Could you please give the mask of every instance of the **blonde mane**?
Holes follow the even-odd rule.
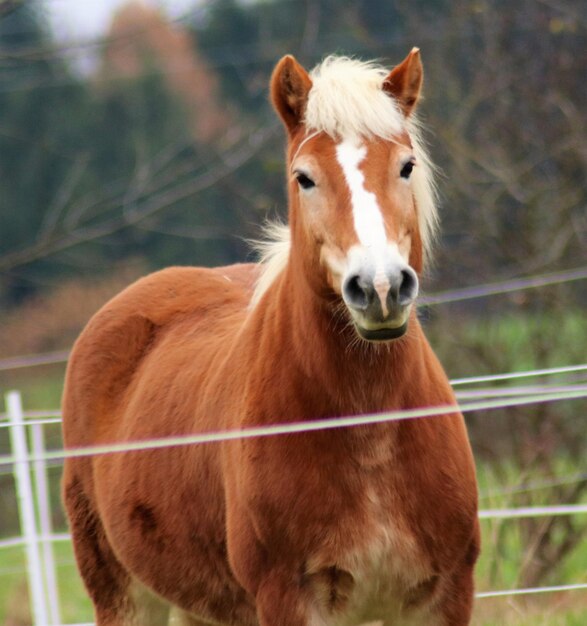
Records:
[[[287,264],[291,245],[290,229],[288,224],[276,221],[266,223],[263,228],[264,239],[251,242],[259,257],[259,263],[263,266],[256,284],[251,301],[251,307],[255,306],[277,277],[283,271]]]
[[[396,102],[382,89],[382,84],[390,71],[373,62],[363,62],[343,56],[329,56],[311,71],[312,86],[309,93],[304,122],[308,134],[323,132],[335,139],[350,137],[380,138],[391,141],[405,130],[409,134],[417,163],[412,175],[412,189],[417,208],[421,238],[425,257],[429,258],[438,223],[436,186],[434,180],[434,169],[425,147],[420,124],[414,114],[405,119]],[[270,238],[256,245],[263,268],[250,304],[254,307],[287,264],[290,246],[290,232],[287,224],[269,224],[264,231]]]
[[[363,62],[346,57],[330,56],[311,71],[312,87],[309,93],[304,120],[308,132],[324,132],[335,139],[355,137],[378,137],[391,140],[405,129],[404,117],[395,101],[383,91],[382,85],[389,72],[373,62]]]

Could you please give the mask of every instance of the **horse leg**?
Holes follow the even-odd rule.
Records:
[[[259,586],[256,596],[257,615],[260,626],[326,626],[332,619],[332,614],[344,608],[353,586],[353,579],[347,572],[333,568],[326,568],[313,573],[303,573],[271,571]]]
[[[70,472],[65,472],[63,487],[63,500],[68,513],[75,555],[79,570],[94,606],[97,626],[122,626],[130,622],[131,602],[128,595],[130,576],[117,560],[108,542],[101,522],[84,490],[81,480]]]
[[[272,572],[260,585],[256,597],[257,614],[260,626],[308,626],[309,622],[307,607],[303,601],[301,586],[294,581],[290,581],[284,576]]]
[[[479,531],[477,527],[464,558],[459,567],[455,569],[445,594],[445,600],[440,606],[440,611],[444,618],[443,622],[455,626],[466,626],[470,623],[474,600],[474,566],[479,554],[480,546]]]

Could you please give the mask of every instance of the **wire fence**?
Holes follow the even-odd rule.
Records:
[[[282,423],[264,426],[251,427],[235,430],[216,431],[135,441],[79,447],[50,451],[39,454],[29,454],[19,458],[15,455],[0,455],[0,467],[21,463],[61,460],[68,458],[81,458],[109,454],[135,452],[190,445],[216,443],[260,437],[306,433],[316,431],[379,424],[417,418],[431,418],[443,415],[449,415],[459,411],[465,413],[523,406],[541,403],[587,398],[587,389],[580,389],[563,392],[547,392],[504,400],[500,398],[463,403],[405,410],[386,413],[379,413],[354,416],[321,419],[304,422]]]
[[[47,470],[50,465],[60,464],[67,458],[135,452],[190,445],[199,445],[240,439],[301,433],[336,428],[342,428],[451,414],[458,410],[465,414],[475,411],[489,411],[549,402],[587,398],[587,363],[565,366],[452,379],[458,405],[437,406],[386,413],[317,420],[310,422],[280,424],[229,431],[198,433],[182,436],[69,449],[45,449],[43,428],[61,424],[60,410],[35,411],[23,412],[19,393],[9,393],[6,398],[7,413],[0,415],[0,430],[9,429],[13,453],[0,455],[0,474],[13,473],[17,487],[22,535],[0,540],[0,549],[23,547],[26,553],[28,582],[35,625],[61,624],[55,565],[52,547],[55,542],[67,542],[71,540],[69,533],[53,533],[51,527],[50,502],[47,484]],[[573,270],[492,283],[470,288],[458,289],[422,297],[423,304],[429,306],[579,280],[587,278],[587,267]],[[549,506],[485,509],[479,511],[479,520],[496,520],[587,515],[587,504],[559,504]],[[0,371],[64,363],[69,358],[69,350],[0,359]],[[587,582],[549,587],[485,591],[475,594],[478,599],[506,597],[581,590],[587,589]],[[515,487],[497,494],[516,493],[587,480],[587,474],[581,473],[568,477]],[[533,378],[548,378],[549,382],[513,386],[512,382]],[[26,429],[30,429],[31,445],[27,443]],[[35,478],[35,491],[31,480],[31,467]],[[496,382],[506,386],[495,387]]]
[[[420,298],[420,305],[429,306],[482,298],[535,288],[556,285],[587,279],[587,266],[556,272],[547,273],[461,288],[425,295]],[[69,359],[70,350],[59,350],[45,353],[18,356],[0,359],[0,371],[6,371],[39,366],[61,364]],[[488,381],[503,379],[503,374],[496,377],[486,377],[478,382]],[[458,381],[453,381],[453,385],[462,384]],[[565,372],[567,368],[561,368],[561,373]],[[468,379],[464,379],[465,383],[472,382]],[[512,373],[512,377],[521,376]],[[544,370],[547,375],[551,370]],[[580,369],[568,371],[585,371]],[[538,375],[531,372],[529,375]]]
[[[501,409],[540,403],[587,398],[587,385],[581,382],[573,384],[550,384],[498,389],[475,390],[482,394],[482,399],[471,400],[467,392],[457,392],[461,404],[386,413],[339,418],[208,433],[71,449],[46,450],[43,432],[44,426],[60,424],[60,411],[23,411],[20,393],[11,391],[6,397],[7,414],[0,416],[0,428],[9,428],[12,453],[0,456],[0,468],[11,468],[16,481],[22,536],[0,540],[0,549],[20,547],[25,548],[28,580],[35,626],[61,624],[53,543],[71,541],[69,533],[54,533],[51,527],[51,514],[47,475],[48,463],[62,462],[66,458],[151,450],[177,446],[202,444],[257,437],[309,432],[333,428],[348,427],[417,418],[432,418],[460,411],[467,414],[472,411]],[[479,511],[479,520],[494,520],[587,515],[587,504],[560,504],[549,506],[485,509]],[[586,364],[452,380],[457,387],[488,382],[507,381],[523,378],[568,375],[587,371]],[[586,590],[587,582],[556,586],[483,591],[476,593],[477,599],[482,599]],[[564,480],[585,480],[586,474],[577,474]],[[27,438],[26,429],[31,430],[30,447]],[[31,470],[35,478],[33,490]]]

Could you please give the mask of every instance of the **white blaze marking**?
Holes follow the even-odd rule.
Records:
[[[345,140],[336,147],[337,158],[344,174],[351,193],[351,198],[355,228],[360,242],[364,247],[384,249],[386,242],[385,229],[382,214],[375,195],[364,188],[365,179],[363,173],[359,168],[359,165],[366,155],[366,148],[350,140]]]
[[[366,155],[366,148],[356,142],[346,139],[336,147],[337,159],[342,169],[350,191],[355,229],[360,243],[366,250],[368,260],[374,264],[375,272],[373,281],[375,289],[379,297],[384,317],[388,314],[386,299],[390,286],[384,267],[384,261],[386,254],[387,242],[383,217],[375,194],[366,190],[364,185],[365,181],[363,172],[359,169],[359,165]]]

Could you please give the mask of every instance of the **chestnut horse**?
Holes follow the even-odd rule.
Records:
[[[309,74],[289,55],[275,67],[271,82],[271,99],[286,128],[290,226],[281,226],[262,263],[215,268],[171,268],[141,279],[105,305],[92,319],[76,343],[69,363],[63,407],[65,443],[69,448],[386,411],[456,404],[448,380],[425,338],[415,312],[418,282],[435,229],[435,194],[430,166],[413,116],[423,79],[419,51],[415,49],[389,73],[376,64],[330,56]],[[475,468],[462,416],[456,408],[452,415],[218,443],[68,459],[62,485],[79,568],[94,605],[97,625],[182,623],[246,626],[353,626],[371,621],[391,625],[459,626],[469,623],[473,598],[473,570],[479,549]]]

